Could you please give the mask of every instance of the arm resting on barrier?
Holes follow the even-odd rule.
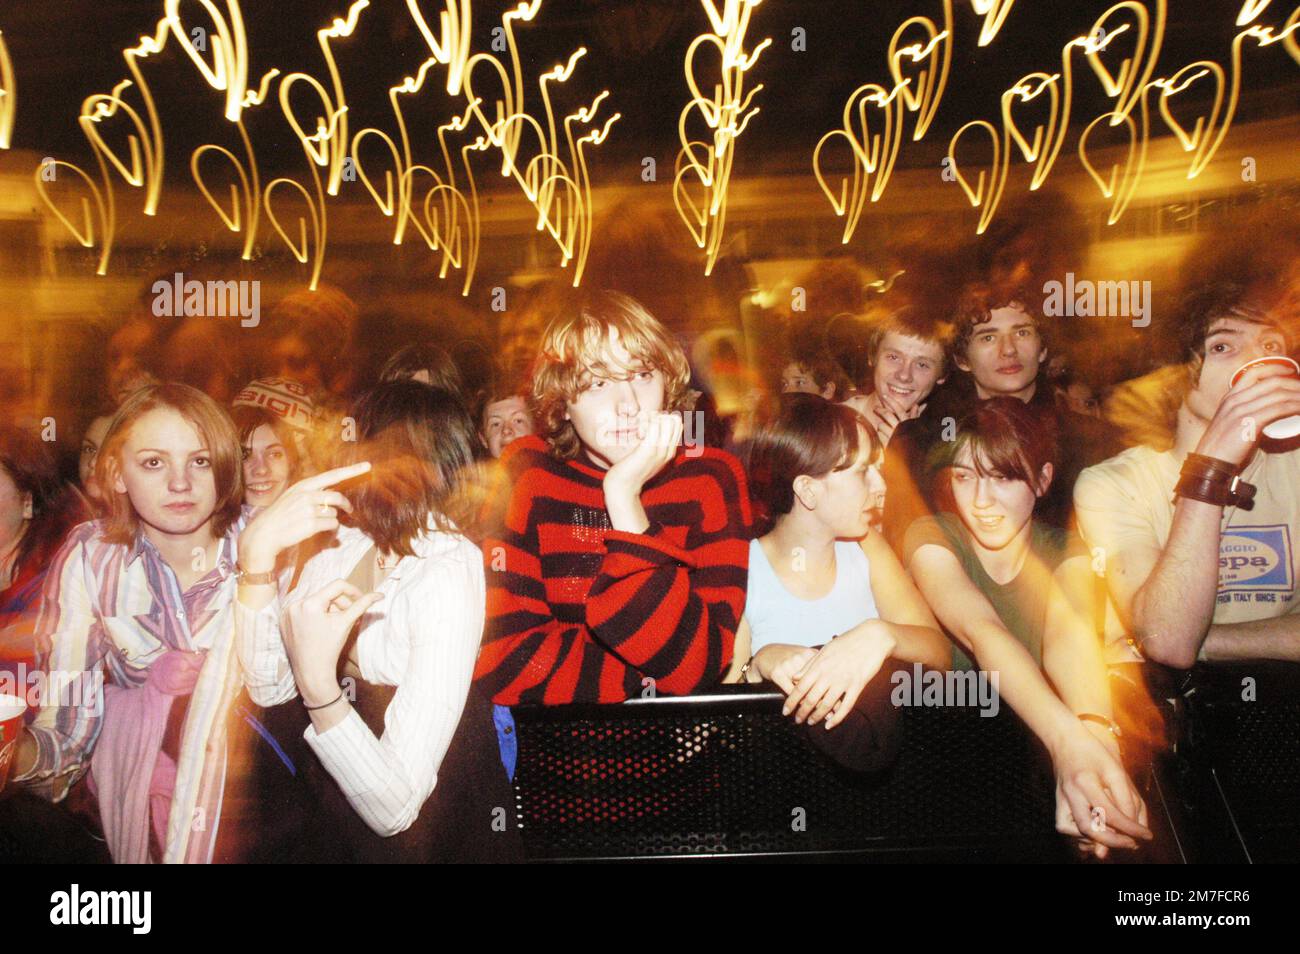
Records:
[[[1075,713],[1093,713],[1110,719],[1114,716],[1107,675],[1100,643],[1093,629],[1093,577],[1088,557],[1080,556],[1063,561],[1055,572],[1048,598],[1043,646],[1043,667],[1052,684],[1066,705]],[[1113,736],[1106,736],[1107,745],[1118,755]]]
[[[970,651],[982,669],[998,675],[997,691],[1045,745],[1051,755],[1058,781],[1058,831],[1083,836],[1097,843],[1099,855],[1109,848],[1136,848],[1135,837],[1150,839],[1145,806],[1115,755],[1100,744],[1052,690],[1027,649],[1005,627],[990,602],[969,579],[954,553],[938,544],[919,545],[911,557],[910,568],[924,594],[946,628]],[[1092,809],[1100,809],[1105,822],[1099,829],[1093,824]],[[1070,821],[1063,820],[1068,805]]]

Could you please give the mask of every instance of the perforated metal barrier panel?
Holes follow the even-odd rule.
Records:
[[[910,708],[903,711],[899,757],[889,769],[869,776],[846,771],[811,745],[790,718],[781,716],[781,696],[742,691],[707,697],[643,700],[611,706],[516,707],[519,750],[515,787],[518,819],[529,857],[537,860],[691,856],[874,853],[901,858],[990,858],[1029,861],[1061,859],[1062,842],[1054,829],[1054,786],[1046,762],[1020,721],[1006,709],[987,719],[976,708]]]
[[[1203,680],[1193,700],[1192,718],[1200,752],[1195,753],[1199,771],[1213,773],[1201,783],[1207,797],[1221,796],[1227,812],[1225,837],[1239,841],[1248,860],[1258,862],[1300,862],[1300,667],[1263,663],[1237,665],[1216,670],[1212,679]],[[1211,844],[1206,849],[1218,854],[1218,846]]]

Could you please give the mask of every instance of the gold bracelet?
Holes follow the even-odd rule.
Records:
[[[1077,717],[1084,722],[1091,722],[1099,724],[1103,726],[1117,739],[1122,737],[1121,727],[1113,719],[1109,719],[1101,715],[1093,713],[1080,713]]]

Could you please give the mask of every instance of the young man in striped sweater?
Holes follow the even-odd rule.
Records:
[[[497,704],[611,702],[654,693],[687,695],[719,683],[728,667],[744,602],[751,517],[748,493],[741,464],[725,451],[682,442],[689,370],[683,350],[642,306],[622,294],[601,291],[553,322],[544,335],[533,378],[531,401],[538,432],[514,441],[501,458],[514,487],[499,530],[483,543],[487,572],[487,621],[476,676]]]

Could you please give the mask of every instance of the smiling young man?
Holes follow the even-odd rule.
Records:
[[[232,640],[237,533],[243,523],[240,448],[231,418],[205,394],[184,385],[163,383],[136,390],[116,413],[97,458],[96,475],[108,498],[108,517],[76,527],[50,566],[36,629],[44,667],[50,674],[78,674],[83,682],[50,701],[20,739],[14,776],[57,802],[87,773],[90,797],[115,862],[207,862],[216,854],[227,758],[227,717],[241,685]],[[99,697],[92,681],[103,667],[108,685]]]
[[[552,322],[544,337],[531,388],[537,433],[516,439],[501,458],[514,483],[502,529],[482,545],[487,568],[487,621],[476,676],[497,704],[620,701],[648,691],[681,696],[718,683],[728,668],[744,601],[751,524],[746,480],[738,460],[718,448],[692,448],[688,457],[681,445],[689,369],[683,352],[662,326],[635,301],[618,293],[601,291]]]
[[[882,446],[886,447],[901,423],[918,418],[927,409],[929,396],[948,379],[946,331],[936,323],[927,321],[911,306],[888,315],[875,330],[870,349],[873,390],[861,398],[854,397],[845,402],[853,406],[873,425]]]
[[[1269,424],[1300,413],[1300,379],[1285,365],[1256,366],[1233,385],[1235,372],[1250,360],[1287,354],[1294,346],[1297,315],[1284,309],[1284,294],[1222,283],[1194,292],[1184,304],[1186,395],[1177,407],[1172,448],[1135,447],[1082,473],[1075,490],[1075,503],[1084,540],[1104,555],[1110,599],[1106,628],[1109,657],[1120,662],[1142,656],[1178,668],[1189,668],[1198,660],[1271,659],[1300,660],[1300,594],[1295,583],[1300,570],[1300,452],[1295,441],[1272,443],[1262,433]]]

